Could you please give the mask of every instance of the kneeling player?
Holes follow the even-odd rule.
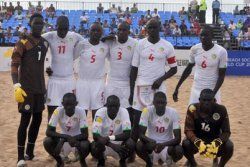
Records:
[[[201,91],[199,101],[201,102],[190,105],[188,109],[186,118],[185,123],[185,132],[187,139],[184,140],[182,144],[184,151],[185,156],[188,160],[187,164],[191,167],[196,167],[197,164],[194,158],[194,154],[198,152],[204,157],[206,157],[214,159],[214,166],[224,167],[225,165],[233,155],[233,144],[229,137],[231,133],[230,128],[228,116],[226,108],[222,105],[215,103],[214,94],[211,89],[205,89]],[[217,157],[221,157],[219,165],[217,161]]]
[[[84,109],[76,106],[78,102],[76,100],[76,96],[72,93],[68,93],[63,96],[63,101],[62,103],[63,107],[58,107],[54,112],[49,122],[46,133],[47,137],[44,140],[44,148],[50,155],[54,157],[57,162],[57,167],[63,167],[64,163],[59,155],[63,149],[63,154],[68,154],[76,148],[79,153],[80,158],[80,162],[82,167],[87,166],[85,160],[89,152],[88,129],[86,119],[86,115]],[[60,125],[62,133],[56,132],[56,127],[59,122],[59,126]]]
[[[110,95],[107,99],[106,107],[100,108],[96,113],[93,125],[93,135],[94,141],[91,145],[91,152],[92,156],[98,159],[98,167],[105,166],[105,156],[111,156],[115,158],[120,158],[120,166],[125,167],[126,165],[126,160],[134,150],[135,144],[133,140],[129,139],[131,128],[131,123],[129,117],[128,111],[124,108],[120,107],[120,102],[118,97],[114,95]]]
[[[153,163],[167,163],[165,164],[169,165],[173,164],[179,160],[183,157],[183,151],[181,146],[179,145],[181,141],[181,129],[179,123],[179,117],[177,113],[174,109],[170,107],[166,107],[167,102],[166,95],[162,92],[158,92],[154,94],[153,105],[148,107],[144,109],[141,116],[139,125],[140,129],[140,140],[136,146],[136,151],[139,157],[141,157],[146,163],[147,167],[153,166]],[[148,128],[148,133],[146,137],[145,133]],[[153,162],[151,158],[153,155]]]

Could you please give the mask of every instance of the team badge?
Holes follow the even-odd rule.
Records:
[[[167,117],[163,119],[165,120],[164,121],[167,123],[169,122],[169,118]]]
[[[217,121],[218,119],[219,121],[220,117],[219,113],[214,113],[213,115],[213,119]]]
[[[69,41],[72,42],[73,42],[73,38],[69,38]]]
[[[133,48],[131,46],[127,46],[127,49],[130,50]]]
[[[189,110],[192,114],[192,112],[196,111],[196,107],[194,105],[190,105],[189,108]]]
[[[216,59],[217,57],[217,55],[216,54],[212,54],[212,59]]]
[[[104,53],[104,48],[100,48],[100,52]]]
[[[98,115],[95,119],[96,122],[101,123],[102,123],[102,118],[99,116]]]
[[[51,101],[51,99],[49,98],[47,98],[47,103],[50,103]]]
[[[55,116],[59,114],[59,110],[57,108],[55,111],[54,109],[53,115],[55,115]]]
[[[24,110],[28,110],[26,111],[30,110],[30,105],[26,104],[24,108],[26,109]]]
[[[116,120],[115,122],[116,124],[120,124],[121,121],[120,120]]]
[[[73,120],[74,122],[78,122],[78,118],[76,117],[74,117]]]
[[[147,111],[149,110],[145,107],[146,108],[143,108],[142,112],[145,113],[149,112]]]
[[[160,52],[163,52],[164,50],[163,46],[162,48],[161,46],[159,49]]]

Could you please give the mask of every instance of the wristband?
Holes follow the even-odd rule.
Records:
[[[115,139],[115,135],[111,135],[113,136],[109,136],[110,141],[114,141]]]

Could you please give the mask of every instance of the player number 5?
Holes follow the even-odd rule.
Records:
[[[90,63],[94,63],[96,59],[96,57],[95,59],[96,55],[93,55],[92,54]]]

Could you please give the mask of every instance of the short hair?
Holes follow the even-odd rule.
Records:
[[[203,89],[200,94],[200,97],[207,95],[213,95],[215,93],[210,89]]]
[[[57,23],[56,23],[58,27],[59,23],[61,26],[61,24],[65,24],[69,26],[69,20],[67,16],[59,16],[57,19]]]
[[[111,96],[108,96],[106,104],[107,107],[108,103],[110,105],[120,105],[120,100],[118,96],[114,95],[109,95]]]
[[[157,98],[163,98],[167,100],[166,94],[164,92],[158,91],[160,92],[156,92],[154,95],[154,99]]]
[[[121,25],[126,26],[124,27],[128,30],[130,30],[130,26],[126,21],[123,21],[117,26]]]
[[[213,35],[213,30],[211,26],[207,25],[206,25],[203,27],[203,31],[205,31],[209,32],[212,37]]]
[[[66,93],[65,95],[64,93],[63,100],[64,102],[65,100],[66,99],[73,98],[76,102],[76,99],[77,101],[76,96],[74,93]]]
[[[43,16],[42,15],[38,13],[34,13],[30,18],[29,24],[31,24],[31,22],[32,22],[34,18],[39,18],[43,19]]]

